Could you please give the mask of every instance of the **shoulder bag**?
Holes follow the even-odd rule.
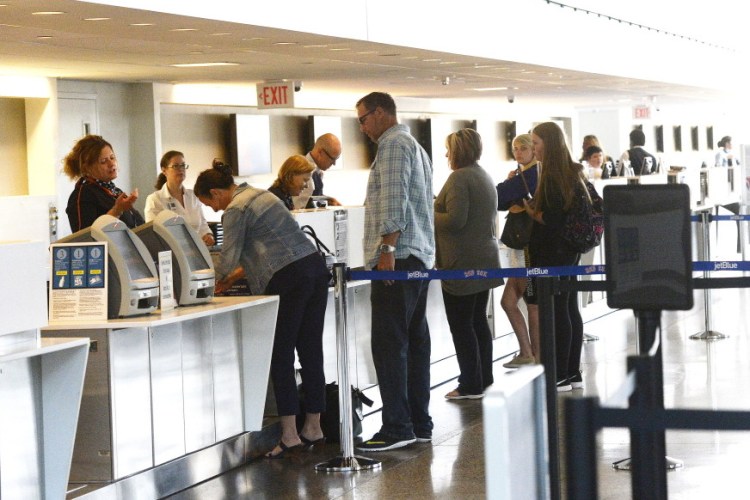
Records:
[[[521,250],[525,248],[529,242],[533,224],[533,220],[525,210],[521,212],[508,212],[500,241],[509,248]],[[527,197],[530,198],[531,194],[520,166],[518,168],[518,174],[521,178],[526,188]]]

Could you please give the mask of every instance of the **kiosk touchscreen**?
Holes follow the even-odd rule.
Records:
[[[159,283],[158,274],[146,247],[122,221],[109,215],[103,215],[95,220],[91,226],[59,240],[60,243],[90,242],[92,241],[107,242],[109,259],[108,272],[108,319],[151,313],[158,307],[159,295]]]
[[[173,288],[175,297],[179,305],[185,305],[202,303],[211,301],[214,295],[215,283],[213,264],[208,249],[193,228],[188,225],[183,217],[169,210],[163,210],[150,222],[136,228],[134,232],[144,243],[154,261],[158,263],[158,253],[170,249],[172,253],[172,264]]]

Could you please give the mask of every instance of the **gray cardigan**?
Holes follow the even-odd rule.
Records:
[[[497,193],[492,179],[481,166],[476,164],[453,171],[435,200],[436,268],[441,269],[487,269],[500,267],[498,244],[495,230],[497,213]],[[441,284],[445,291],[453,295],[467,295],[477,293],[503,284],[503,278],[493,279],[445,280]]]

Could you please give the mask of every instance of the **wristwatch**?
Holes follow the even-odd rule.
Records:
[[[386,244],[382,244],[378,247],[380,252],[380,253],[384,253],[386,254],[395,252],[396,248],[397,247],[390,245]]]

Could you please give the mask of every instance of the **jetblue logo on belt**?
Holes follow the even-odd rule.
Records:
[[[738,264],[733,262],[721,261],[723,262],[715,262],[714,265],[714,270],[734,270],[738,269]]]
[[[411,271],[407,273],[407,279],[424,279],[429,278],[429,272],[421,271]]]
[[[529,268],[527,271],[527,276],[544,275],[550,274],[548,269],[538,268]]]

